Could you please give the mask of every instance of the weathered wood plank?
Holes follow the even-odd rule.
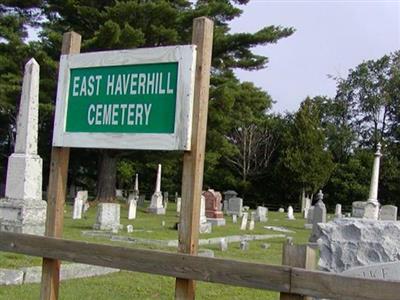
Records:
[[[195,255],[197,254],[200,212],[200,199],[202,190],[207,122],[209,89],[212,50],[213,32],[213,23],[209,18],[202,17],[194,19],[193,28],[192,43],[197,46],[193,110],[192,125],[191,150],[184,153],[183,162],[182,193],[182,198],[179,237],[179,252]],[[191,280],[176,278],[175,299],[184,299],[186,300],[195,298],[195,283]]]
[[[308,271],[303,269],[293,268],[292,270],[291,285],[291,292],[294,293],[317,297],[332,299],[349,300],[389,300],[398,299],[400,294],[400,282],[394,282],[378,280],[356,278],[333,273],[314,271]]]
[[[146,250],[142,250],[98,244],[22,234],[0,232],[0,250],[29,255],[82,263],[115,268],[132,271],[169,276],[187,279],[226,284],[230,285],[279,291],[289,291],[289,267],[281,266],[272,266],[254,263],[212,258],[193,256],[185,254]]]
[[[67,182],[69,158],[70,149],[66,148],[52,147],[47,200],[47,210],[45,234],[52,237],[62,237],[64,214],[63,216]],[[58,299],[59,281],[60,261],[48,258],[44,256],[42,266],[41,297],[42,300],[54,300]],[[72,32],[64,33],[62,45],[61,54],[74,54],[80,52],[81,38],[79,34]]]
[[[222,259],[192,256],[185,254],[160,252],[162,251],[143,250],[59,239],[55,238],[5,232],[0,232],[0,250],[10,252],[42,257],[45,256],[50,258],[134,271],[167,276],[253,288],[263,289],[281,292],[290,292],[310,296],[333,299],[376,300],[391,300],[396,299],[400,293],[400,283],[387,281],[357,278],[331,273],[308,270],[286,266],[276,266]]]
[[[306,245],[294,245],[291,239],[288,239],[283,245],[283,251],[282,264],[288,266],[296,267],[310,270],[315,269],[316,261],[316,254],[315,250],[311,248]],[[282,292],[280,295],[280,300],[309,300],[309,297],[291,293],[286,293]]]

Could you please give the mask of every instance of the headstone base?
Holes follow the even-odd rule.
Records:
[[[156,214],[159,215],[165,215],[166,213],[166,209],[164,207],[154,208],[150,207],[146,210],[150,213]]]
[[[225,226],[226,224],[226,220],[223,218],[207,218],[207,222],[211,223],[214,226]]]
[[[199,227],[199,232],[202,234],[207,233],[211,233],[212,231],[212,224],[208,222],[204,223],[201,223]]]
[[[44,235],[45,227],[47,203],[42,200],[21,200],[2,198],[4,199],[0,199],[0,231],[39,235]]]

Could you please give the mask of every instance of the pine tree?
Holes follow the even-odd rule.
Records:
[[[325,143],[325,137],[321,123],[321,116],[317,105],[313,99],[308,98],[302,102],[300,108],[293,117],[293,120],[288,132],[285,137],[286,148],[283,157],[283,164],[288,171],[288,176],[285,178],[293,182],[299,193],[303,190],[313,193],[324,186],[332,173],[334,166],[331,154],[326,148]]]

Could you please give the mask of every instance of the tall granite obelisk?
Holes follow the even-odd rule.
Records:
[[[25,66],[21,98],[17,123],[16,143],[13,154],[9,157],[8,164],[5,197],[0,200],[0,230],[12,232],[42,235],[44,235],[46,214],[46,202],[42,200],[42,160],[37,154],[38,126],[39,90],[39,64],[32,58]]]
[[[379,142],[377,145],[377,150],[375,154],[370,186],[369,197],[365,206],[364,214],[363,218],[370,219],[378,220],[379,211],[380,205],[378,199],[378,191],[379,177],[380,159],[382,155],[380,149],[381,151],[381,145]]]
[[[151,201],[150,207],[148,208],[148,212],[160,215],[164,215],[166,213],[166,209],[163,205],[163,197],[161,191],[161,164],[158,165],[157,173],[156,186],[155,191],[152,196]]]

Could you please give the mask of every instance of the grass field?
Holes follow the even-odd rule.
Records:
[[[159,299],[173,299],[175,278],[131,272],[122,271],[114,274],[92,278],[71,280],[61,282],[60,299]],[[176,216],[174,203],[169,203],[167,215],[163,216],[158,216],[146,213],[144,209],[139,208],[136,220],[127,220],[127,207],[122,203],[121,208],[121,223],[125,226],[131,223],[134,227],[135,231],[129,234],[122,230],[119,234],[142,238],[163,240],[168,239],[177,239],[177,231],[172,228],[178,220]],[[213,227],[212,234],[202,234],[200,238],[220,237],[230,235],[253,234],[279,234],[280,232],[267,230],[262,227],[268,225],[283,226],[295,232],[288,235],[293,237],[295,243],[306,243],[309,236],[309,230],[304,230],[304,221],[299,214],[295,214],[296,220],[290,221],[286,219],[286,213],[269,212],[267,223],[256,223],[255,230],[251,231],[239,231],[240,221],[234,225],[230,217],[226,217],[227,224],[223,227]],[[219,251],[217,245],[203,247],[214,251],[215,257],[257,262],[269,264],[281,264],[281,254],[284,238],[277,238],[264,241],[250,241],[250,249],[245,252],[241,251],[238,243],[230,243],[228,251]],[[65,211],[64,238],[75,240],[83,240],[94,243],[100,243],[146,249],[157,249],[165,251],[177,251],[173,248],[162,248],[154,246],[112,242],[108,239],[102,238],[82,237],[81,230],[91,230],[94,223],[96,208],[90,208],[83,220],[71,220],[71,206],[67,205]],[[278,299],[278,293],[254,289],[242,288],[216,284],[197,282],[197,299],[267,299]],[[28,284],[19,286],[0,286],[0,300],[39,299],[40,284]],[[0,268],[14,268],[41,265],[41,258],[27,256],[10,253],[0,252]],[[269,243],[270,247],[266,249],[261,248],[262,243]],[[161,225],[165,220],[165,227]]]

